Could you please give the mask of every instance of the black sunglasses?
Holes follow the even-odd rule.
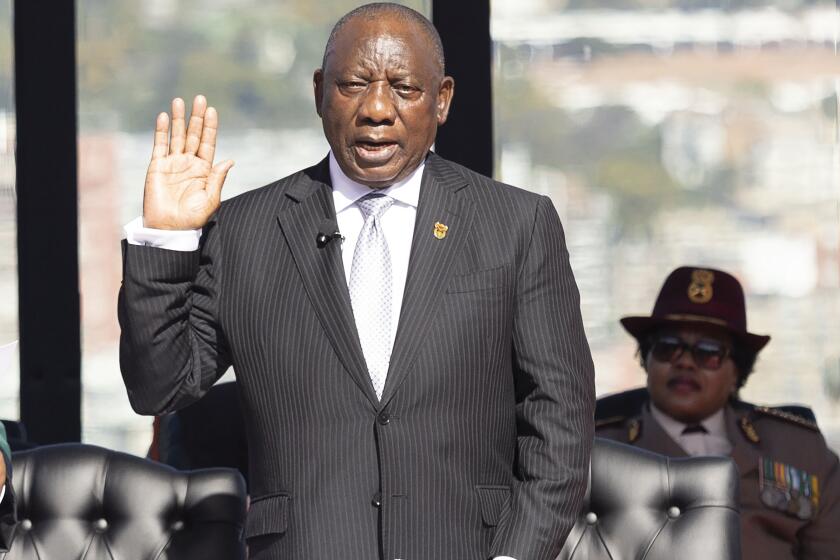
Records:
[[[660,362],[674,362],[680,358],[686,350],[689,350],[693,359],[698,366],[706,369],[715,370],[720,368],[725,360],[729,355],[731,350],[722,343],[714,340],[702,339],[692,345],[676,336],[666,335],[654,339],[650,351],[653,358]]]

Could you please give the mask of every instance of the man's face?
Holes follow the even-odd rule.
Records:
[[[434,140],[438,126],[445,122],[454,89],[454,81],[448,77],[443,77],[426,34],[417,24],[385,15],[372,21],[362,17],[351,20],[338,32],[332,52],[328,53],[324,68],[316,71],[314,77],[316,108],[322,120],[325,135],[340,167],[349,178],[373,188],[385,188],[407,177],[424,159]]]
[[[725,351],[731,349],[732,339],[725,330],[713,327],[688,326],[680,328],[663,330],[658,333],[656,339],[663,342],[658,353],[655,345],[645,358],[645,367],[647,374],[647,386],[652,402],[661,410],[673,418],[684,423],[697,423],[724,407],[737,386],[738,373],[735,364],[728,354],[721,360],[714,360],[714,348],[721,348]],[[683,348],[682,352],[674,352],[668,357],[667,348],[674,348],[679,341],[698,349],[699,359],[695,357],[690,349]]]

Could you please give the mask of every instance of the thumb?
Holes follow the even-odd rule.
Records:
[[[207,188],[206,188],[208,196],[217,205],[220,200],[222,187],[226,179],[228,173],[235,163],[233,160],[226,160],[217,164],[212,168],[207,180]]]

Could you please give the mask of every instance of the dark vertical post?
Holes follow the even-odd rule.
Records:
[[[76,120],[75,2],[71,0],[47,3],[17,0],[14,4],[15,89],[17,130],[16,167],[21,378],[20,387],[21,418],[31,440],[42,444],[81,440],[81,386],[80,305],[78,271],[77,175]]]
[[[435,149],[441,155],[487,176],[493,175],[493,143],[492,66],[492,46],[490,32],[490,0],[432,0],[433,21],[440,34],[443,42],[447,66],[447,73],[455,78],[455,97],[448,121],[438,132]]]

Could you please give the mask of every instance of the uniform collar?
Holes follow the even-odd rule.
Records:
[[[669,435],[662,426],[653,416],[650,405],[646,405],[642,407],[638,428],[640,431],[638,438],[635,442],[630,442],[641,447],[666,456],[677,457],[685,457],[689,455],[684,450],[677,442],[677,440]]]
[[[333,198],[335,209],[337,214],[351,206],[362,197],[375,190],[350,179],[341,169],[331,150],[329,156],[329,165],[330,177],[333,190]],[[425,158],[416,169],[407,177],[401,181],[384,189],[376,189],[376,191],[395,199],[395,203],[417,208],[419,200],[420,189],[425,163]]]
[[[668,415],[659,409],[650,401],[651,413],[653,417],[673,440],[678,441],[684,429],[689,425],[678,421]],[[724,409],[718,409],[720,410],[698,423],[705,428],[710,435],[714,435],[726,438],[727,434],[726,422],[724,414]]]

